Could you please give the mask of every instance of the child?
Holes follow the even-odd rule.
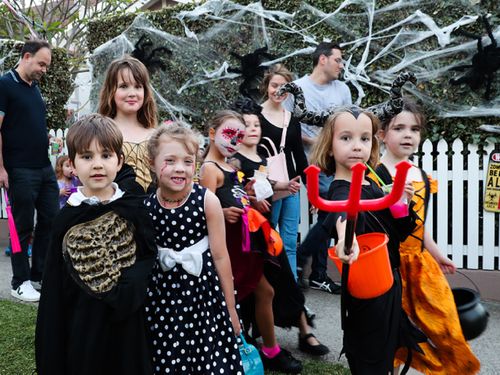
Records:
[[[142,193],[154,191],[150,167],[148,163],[147,144],[157,124],[157,109],[149,79],[148,71],[142,62],[130,56],[125,56],[112,62],[107,71],[104,83],[100,92],[99,113],[114,119],[123,136],[123,149],[125,157],[124,163],[132,167],[136,175],[136,181],[141,185]],[[118,179],[122,180],[121,173],[126,173],[128,168],[124,168],[120,173]],[[132,190],[130,184],[123,187]]]
[[[352,374],[375,374],[386,375],[392,370],[395,351],[401,342],[419,348],[406,333],[410,333],[414,330],[403,313],[401,307],[401,285],[397,268],[399,264],[399,242],[409,234],[414,226],[411,216],[396,220],[392,218],[389,209],[380,211],[370,212],[360,212],[356,228],[356,235],[373,232],[385,232],[389,238],[388,248],[394,283],[390,290],[378,297],[371,299],[358,299],[349,294],[347,287],[343,282],[342,310],[346,312],[343,317],[343,351],[346,355]],[[378,122],[377,118],[371,113],[356,107],[337,110],[326,122],[311,155],[311,163],[316,164],[326,175],[334,175],[334,180],[330,186],[329,199],[335,201],[348,199],[351,180],[351,167],[358,162],[374,165],[378,158],[378,145],[375,138]],[[344,263],[351,263],[356,260],[359,250],[356,240],[350,255],[346,255],[343,248],[346,223],[344,213],[331,213],[323,224],[336,240],[337,255]],[[361,199],[369,199],[383,197],[383,192],[372,180],[365,179],[362,186]],[[411,195],[411,190],[408,186],[406,193]]]
[[[73,174],[68,155],[58,156],[56,163],[55,171],[58,182],[59,190],[59,204],[61,209],[65,205],[70,195],[78,189],[75,188],[79,185],[78,180]]]
[[[77,192],[72,194],[54,222],[51,244],[47,257],[37,321],[35,341],[36,366],[38,375],[101,375],[118,374],[123,375],[152,374],[151,356],[147,340],[143,305],[146,295],[147,284],[156,254],[151,223],[141,198],[124,193],[113,181],[123,162],[121,154],[122,136],[112,119],[96,114],[92,114],[73,124],[68,131],[67,144],[71,166],[82,183]]]
[[[261,355],[265,368],[290,373],[299,373],[302,369],[302,364],[287,351],[280,348],[276,341],[272,311],[273,289],[263,274],[263,257],[258,252],[242,250],[247,229],[244,219],[245,211],[250,202],[241,182],[241,175],[227,162],[227,158],[233,156],[238,150],[245,134],[245,128],[244,121],[241,115],[233,111],[219,111],[209,123],[208,135],[210,140],[209,148],[200,172],[200,183],[216,194],[220,201],[223,208],[226,230],[226,241],[231,263],[235,288],[237,292],[238,302],[243,300],[254,292],[257,323],[264,342]]]
[[[163,125],[155,131],[148,143],[148,153],[160,187],[145,202],[153,221],[156,243],[159,248],[159,257],[154,269],[152,281],[149,288],[146,309],[147,320],[151,333],[154,369],[155,374],[173,373],[194,374],[243,374],[236,336],[240,334],[240,326],[235,304],[230,263],[224,239],[224,220],[219,201],[211,191],[193,183],[199,141],[191,130],[178,124],[174,123],[170,125]]]
[[[264,277],[268,280],[274,291],[272,315],[268,319],[274,319],[275,325],[286,328],[293,326],[299,327],[299,349],[313,355],[326,355],[330,350],[318,341],[312,332],[306,316],[305,299],[293,276],[286,253],[282,252],[277,258],[264,263]],[[261,136],[261,129],[259,117],[261,107],[248,98],[241,98],[236,101],[234,105],[235,110],[241,113],[245,122],[245,134],[238,152],[234,156],[240,163],[240,170],[244,173],[246,181],[251,180],[256,170],[266,170],[266,161],[256,152]],[[286,189],[292,194],[297,194],[300,188],[299,175],[287,183],[271,181],[274,189]],[[242,302],[242,310],[252,312],[247,319],[256,324],[257,320],[254,310],[259,310],[254,300],[247,303]],[[268,200],[256,201],[254,197],[250,197],[253,206],[264,214],[270,214],[270,204]]]
[[[480,365],[463,336],[452,293],[443,273],[454,273],[456,267],[446,256],[442,255],[431,235],[424,227],[425,218],[430,195],[437,192],[437,181],[427,176],[423,170],[413,165],[408,173],[407,180],[414,186],[413,208],[417,216],[417,225],[410,236],[400,245],[400,264],[403,292],[403,307],[408,315],[432,341],[433,345],[422,344],[425,355],[413,353],[412,367],[423,373],[436,375],[441,374],[474,374],[479,371]],[[402,112],[382,123],[379,137],[385,145],[385,152],[376,171],[386,183],[391,184],[397,163],[404,160],[408,161],[419,145],[425,128],[425,116],[415,102],[405,98]],[[406,356],[405,349],[397,352],[396,363],[398,366]]]

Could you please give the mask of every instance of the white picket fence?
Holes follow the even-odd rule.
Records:
[[[499,261],[500,225],[499,214],[483,211],[482,206],[482,199],[484,195],[483,182],[486,178],[489,153],[494,149],[494,144],[488,144],[481,155],[476,145],[465,145],[459,140],[454,141],[451,146],[442,139],[435,148],[429,140],[425,142],[422,147],[421,158],[417,158],[416,162],[434,178],[438,180],[440,190],[433,197],[429,206],[426,229],[431,231],[441,251],[451,257],[458,268],[490,270],[499,270]],[[303,240],[315,218],[310,216],[305,187],[301,191],[301,223],[299,229],[300,236]],[[59,129],[55,133],[52,129],[50,133],[64,139],[67,130],[63,131]],[[1,209],[1,218],[6,218],[4,201],[2,196]],[[60,153],[68,152],[64,146]],[[52,162],[56,161],[53,155]]]

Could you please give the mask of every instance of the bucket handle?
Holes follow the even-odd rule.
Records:
[[[470,281],[470,283],[474,286],[476,293],[477,291],[479,295],[480,293],[480,291],[476,283],[469,277],[464,273],[458,270],[456,270],[456,274],[457,273],[461,275]]]

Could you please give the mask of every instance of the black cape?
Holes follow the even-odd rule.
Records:
[[[37,373],[41,375],[147,375],[152,374],[151,355],[146,334],[143,305],[150,274],[156,257],[156,249],[151,222],[141,198],[125,194],[122,198],[107,204],[90,205],[83,203],[79,206],[74,207],[66,205],[55,219],[43,279],[43,285],[38,312],[35,342]],[[123,269],[118,280],[110,291],[98,295],[92,294],[78,283],[72,275],[71,268],[63,256],[62,247],[63,238],[70,228],[78,224],[85,223],[100,217],[112,211],[133,225],[133,238],[136,244],[135,259],[133,264]]]
[[[390,237],[387,245],[394,278],[394,283],[390,290],[381,296],[370,299],[358,299],[349,294],[347,288],[343,286],[342,296],[343,310],[347,312],[344,318],[344,326],[343,351],[346,355],[352,374],[386,375],[393,367],[393,360],[397,348],[404,346],[422,352],[416,343],[425,341],[425,335],[411,324],[402,308],[401,281],[399,273],[399,245],[413,230],[415,226],[415,216],[413,211],[410,207],[410,215],[400,219],[393,219],[389,209],[371,212],[360,212],[355,231],[356,235],[374,232],[384,232]],[[351,183],[343,180],[333,180],[329,190],[329,199],[335,201],[344,200],[348,198]],[[367,179],[370,184],[362,186],[361,199],[373,199],[383,197],[383,192],[373,180]],[[323,223],[324,227],[335,239],[339,238],[335,226],[338,216],[345,216],[345,213],[330,213]]]

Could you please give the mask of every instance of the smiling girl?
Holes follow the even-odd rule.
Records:
[[[276,93],[281,86],[292,81],[292,74],[285,66],[278,64],[271,67],[262,81],[261,90],[266,99],[262,104],[262,112],[260,116],[262,135],[261,145],[271,150],[269,142],[273,143],[276,150],[279,150],[283,132],[286,132],[284,152],[285,152],[289,181],[300,175],[305,183],[304,170],[308,165],[303,146],[300,123],[290,112],[283,108],[282,104],[288,96],[277,96]],[[289,196],[273,201],[271,223],[279,229],[294,277],[297,278],[297,239],[300,216],[300,201],[299,194],[290,194]]]
[[[145,192],[149,190],[152,182],[152,176],[148,162],[147,143],[157,124],[157,109],[149,79],[149,75],[145,66],[138,60],[129,56],[112,61],[107,71],[105,80],[100,94],[99,113],[114,119],[123,135],[123,150],[125,157],[124,162],[134,169],[137,181]]]
[[[193,131],[176,123],[158,128],[149,141],[148,148],[151,163],[158,180],[158,190],[145,201],[155,228],[155,238],[159,253],[148,292],[148,299],[146,307],[147,323],[150,329],[155,374],[175,373],[192,374],[243,374],[236,338],[241,331],[235,304],[230,263],[225,241],[224,218],[220,203],[211,191],[193,183],[198,145],[198,140]]]

